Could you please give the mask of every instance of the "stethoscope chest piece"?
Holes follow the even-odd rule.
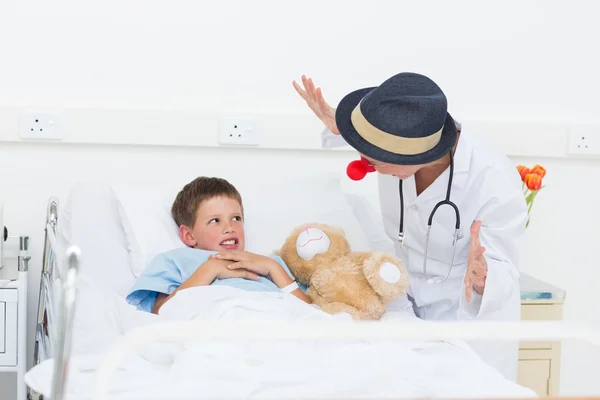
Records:
[[[454,241],[453,244],[454,244],[458,241],[464,238],[464,234],[459,230],[455,230],[453,237],[454,237]]]

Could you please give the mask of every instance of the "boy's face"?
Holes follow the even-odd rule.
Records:
[[[245,240],[242,211],[240,204],[234,199],[227,197],[214,197],[201,203],[197,210],[195,223],[192,228],[184,226],[180,227],[180,235],[184,243],[192,247],[210,251],[239,250],[244,250]]]

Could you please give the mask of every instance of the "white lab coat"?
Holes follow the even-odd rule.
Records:
[[[454,158],[454,173],[450,199],[459,207],[462,237],[457,243],[453,270],[444,284],[428,284],[423,273],[424,246],[428,219],[435,204],[445,198],[448,182],[449,168],[417,198],[414,177],[403,182],[405,239],[402,248],[397,240],[400,218],[399,181],[395,176],[378,174],[379,197],[385,232],[394,244],[394,253],[404,261],[410,275],[410,288],[407,297],[390,305],[388,309],[412,308],[417,317],[428,320],[520,320],[520,298],[518,253],[525,230],[527,208],[516,167],[509,159],[490,148],[463,127]],[[440,206],[434,216],[428,250],[427,275],[446,276],[452,256],[452,235],[455,223],[454,210],[448,206]],[[471,223],[481,219],[480,239],[488,265],[487,279],[483,297],[475,293],[471,304],[466,301],[463,279],[467,267]],[[517,377],[518,342],[473,341],[471,345],[484,361],[498,369],[507,378],[515,381]],[[345,145],[343,139],[326,129],[322,135],[322,145],[327,148]]]

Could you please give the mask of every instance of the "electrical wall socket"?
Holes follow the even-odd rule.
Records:
[[[258,146],[261,144],[262,134],[262,129],[259,122],[255,119],[247,118],[225,118],[220,121],[219,138],[219,143],[223,145],[254,146]]]
[[[568,135],[568,147],[567,152],[571,155],[600,157],[600,127],[596,126],[579,126],[577,127],[570,127]]]
[[[62,113],[58,112],[43,111],[39,112],[33,111],[27,111],[21,114],[19,124],[19,133],[21,138],[31,140],[60,140],[64,138],[64,126]]]

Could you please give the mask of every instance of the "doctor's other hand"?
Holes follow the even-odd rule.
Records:
[[[293,86],[315,114],[331,132],[337,135],[340,134],[335,121],[335,109],[328,105],[324,99],[322,92],[320,88],[315,88],[314,84],[311,78],[307,78],[304,74],[302,77],[302,83],[304,89],[295,81],[293,81]]]
[[[469,249],[468,264],[464,280],[466,293],[465,291],[466,298],[469,303],[472,301],[472,296],[473,290],[481,296],[484,292],[487,273],[488,268],[486,259],[484,255],[486,249],[482,247],[480,242],[479,233],[481,226],[481,221],[475,221],[471,227],[471,241]]]

